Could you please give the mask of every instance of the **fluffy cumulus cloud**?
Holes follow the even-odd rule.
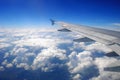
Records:
[[[19,29],[14,30],[6,29],[5,30],[1,30],[0,37],[0,74],[5,71],[13,69],[13,71],[16,70],[15,74],[19,74],[17,70],[18,69],[22,69],[26,71],[39,71],[35,74],[40,74],[39,76],[44,74],[47,73],[47,75],[51,72],[50,76],[53,72],[56,74],[58,74],[54,72],[57,71],[61,70],[59,73],[58,78],[62,73],[62,72],[69,75],[67,79],[61,78],[64,80],[119,80],[120,78],[120,73],[116,72],[104,71],[104,68],[116,63],[115,65],[116,65],[120,66],[119,63],[120,62],[119,58],[114,58],[105,56],[105,53],[111,52],[111,48],[110,50],[107,46],[98,42],[84,43],[86,42],[73,42],[74,37],[75,38],[80,38],[84,37],[80,35],[76,35],[75,33],[66,33],[62,32],[62,33],[56,31],[56,29],[26,29]],[[0,79],[4,79],[3,76],[0,76]],[[49,79],[52,80],[56,80],[53,78]]]
[[[4,71],[4,67],[2,66],[0,66],[0,71]]]
[[[96,77],[95,77],[91,80],[119,80],[120,78],[120,73],[118,72],[110,72],[104,71],[104,67],[110,67],[108,66],[114,67],[115,66],[120,66],[119,64],[120,62],[120,60],[113,58],[103,57],[101,58],[96,58],[95,63],[97,66],[99,70],[100,75]]]
[[[89,80],[89,78],[90,78],[97,75],[97,73],[98,75],[97,70],[92,57],[91,58],[92,53],[88,51],[84,51],[79,53],[73,52],[68,56],[69,58],[69,62],[67,64],[69,67],[70,72],[72,75],[73,79],[78,80],[88,79],[86,78],[87,76]],[[95,69],[97,71],[93,73],[96,75],[91,75],[92,74]]]
[[[32,66],[33,69],[41,68],[43,71],[47,71],[51,69],[49,68],[53,68],[55,66],[61,66],[59,65],[63,66],[61,64],[57,63],[51,63],[52,59],[56,58],[60,60],[66,60],[66,57],[65,52],[66,54],[65,50],[58,49],[56,48],[51,48],[51,47],[47,49],[43,49],[41,52],[41,54],[40,52],[34,60]]]

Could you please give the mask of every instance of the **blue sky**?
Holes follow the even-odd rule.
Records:
[[[94,26],[111,26],[112,23],[120,23],[120,0],[0,0],[0,26],[3,27],[15,27],[19,28],[20,27],[37,26],[41,27],[50,26],[49,18],[52,18],[57,20],[64,21],[77,24],[80,24]]]

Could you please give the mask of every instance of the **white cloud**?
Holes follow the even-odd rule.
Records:
[[[10,55],[7,51],[4,56],[4,58],[6,58],[10,56]]]
[[[60,44],[67,43],[71,43],[71,41],[69,40],[65,40],[61,38],[61,39],[56,37],[59,35],[54,33],[55,34],[50,35],[51,33],[50,34],[48,33],[53,31],[51,30],[46,30],[48,31],[42,30],[44,33],[44,35],[42,35],[43,33],[41,31],[37,30],[37,32],[33,30],[29,33],[27,32],[29,31],[23,30],[13,31],[13,32],[10,30],[7,31],[10,32],[12,36],[12,38],[13,40],[9,43],[13,43],[11,44],[15,45],[9,53],[7,52],[5,53],[4,58],[6,58],[6,60],[1,63],[6,66],[8,68],[13,66],[14,65],[19,68],[23,68],[27,70],[31,68],[31,67],[35,69],[41,68],[41,70],[47,71],[51,68],[55,66],[57,66],[60,64],[56,63],[51,63],[49,60],[55,57],[60,59],[61,60],[67,59],[66,58],[66,53],[65,55],[66,51],[64,50],[59,49],[56,47]],[[41,52],[37,55],[36,53],[32,52],[35,51],[30,48],[30,49],[28,47],[30,47],[41,49],[42,48],[47,48],[40,51]],[[7,61],[7,58],[10,56],[14,56],[15,58],[10,62],[12,63],[8,63]],[[33,62],[29,63],[29,57],[34,57]],[[16,38],[17,37],[21,37],[18,39],[13,39]],[[43,66],[47,64],[48,65],[47,67]],[[26,47],[25,46],[28,46],[26,49]],[[38,63],[41,62],[42,64]],[[31,51],[32,51],[31,53],[30,51]],[[50,68],[49,66],[50,64]],[[46,63],[43,63],[44,62]]]
[[[8,63],[7,59],[3,61],[2,64],[3,65],[7,65]]]
[[[70,50],[74,51],[72,50],[76,49],[85,49],[86,46],[84,42],[79,42],[81,43],[75,42],[73,43],[73,47],[70,47]]]
[[[120,23],[113,23],[113,25],[118,26],[120,26]]]
[[[91,80],[119,80],[120,78],[120,73],[110,72],[104,72],[102,73],[97,77],[92,78]]]
[[[101,58],[96,58],[94,62],[95,62],[95,63],[99,69],[100,70],[104,71],[103,70],[103,68],[106,67],[111,64],[117,61],[119,61],[115,58],[103,57]]]
[[[81,80],[83,76],[84,76],[88,74],[86,73],[92,73],[90,72],[86,72],[83,71],[90,67],[92,66],[96,66],[99,71],[100,75],[97,77],[92,76],[95,78],[90,77],[94,80],[94,79],[97,80],[109,80],[109,76],[111,76],[112,79],[110,80],[119,79],[120,77],[116,75],[120,75],[118,74],[113,74],[112,72],[112,74],[109,72],[104,71],[104,68],[109,66],[111,64],[119,60],[115,58],[103,57],[98,57],[100,58],[94,57],[95,58],[91,57],[95,54],[92,53],[99,52],[103,52],[107,53],[111,51],[111,49],[110,49],[106,46],[105,45],[98,42],[94,42],[96,43],[93,43],[89,45],[85,45],[85,43],[78,43],[80,44],[74,43],[72,51],[73,50],[73,51],[69,56],[69,60],[67,64],[72,77],[73,77],[73,80]],[[77,48],[82,48],[85,50],[82,52],[78,53],[74,51],[74,49],[76,49]],[[80,77],[78,78],[75,77],[78,76],[79,73]],[[84,73],[84,75],[81,73],[85,72]],[[97,72],[96,70],[95,75]],[[120,66],[119,62],[118,63]],[[105,76],[107,77],[104,77]]]
[[[120,65],[119,61],[120,63],[120,60],[119,60],[115,58],[103,57],[101,58],[96,58],[95,62],[94,60],[95,64],[95,66],[96,64],[99,70],[99,74],[101,74],[97,77],[92,78],[92,80],[119,80],[120,78],[120,73],[118,72],[113,72],[111,71],[112,72],[108,71],[104,71],[104,68],[107,67],[112,67],[109,65],[115,66],[117,66],[112,63],[116,63],[116,64]]]
[[[24,68],[25,70],[29,70],[30,68],[30,66],[26,63],[19,63],[19,65],[18,63],[16,67],[19,68]]]
[[[18,65],[16,64],[24,63],[22,62],[27,63],[30,61],[28,61],[28,57],[27,57],[23,55],[24,56],[18,56],[13,59],[12,63]]]
[[[5,70],[3,66],[0,66],[0,71],[4,71]]]
[[[8,68],[13,67],[13,64],[11,63],[7,63],[9,64],[6,64],[7,69]]]
[[[9,38],[0,38],[0,43],[6,42],[8,39]]]
[[[73,80],[82,80],[80,78],[80,74],[76,74],[73,78]]]
[[[62,50],[55,47],[51,47],[47,49],[43,49],[41,53],[40,52],[34,60],[32,66],[33,69],[37,69],[40,68],[44,71],[46,71],[54,67],[55,66],[59,65],[61,64],[53,63],[52,64],[51,59],[56,57],[57,58],[61,60],[65,60],[66,58],[66,53],[65,55],[66,51],[64,50]]]
[[[112,50],[103,44],[98,42],[96,42],[90,45],[86,46],[85,50],[88,50],[94,52],[94,51],[103,52],[107,53],[112,51]]]
[[[40,38],[37,38],[33,39],[27,39],[16,41],[13,43],[16,44],[18,46],[36,46],[48,48],[48,47],[52,47],[56,46],[61,43],[68,43],[72,42],[69,40],[55,39],[48,39]]]
[[[13,64],[12,63],[8,63],[7,59],[6,59],[2,62],[2,66],[3,65],[8,68],[13,67]]]
[[[7,43],[0,43],[0,49],[8,47],[12,46],[11,45]]]
[[[12,52],[14,52],[10,54],[15,55],[22,55],[26,53],[27,50],[28,52],[28,49],[20,47],[15,47]]]
[[[29,53],[25,54],[26,57],[30,57],[31,56],[35,57],[37,55],[34,53]]]
[[[93,60],[91,56],[91,52],[87,51],[82,51],[84,52],[76,53],[77,52],[72,52],[69,56],[69,62],[67,64],[69,68],[71,75],[72,73],[73,79],[73,80],[79,80],[79,78],[77,79],[75,78],[78,77],[78,73],[80,77],[81,76],[80,73],[82,73],[85,69],[90,67],[90,66],[94,65]]]

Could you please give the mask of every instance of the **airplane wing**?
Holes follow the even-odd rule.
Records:
[[[67,23],[64,22],[51,20],[52,24],[52,25],[57,24],[63,27],[64,28],[57,31],[63,31],[72,32],[70,31],[77,32],[79,34],[81,34],[85,36],[85,38],[90,38],[88,39],[92,40],[102,43],[106,45],[114,51],[112,52],[118,53],[116,54],[120,56],[120,32],[118,31],[109,30],[105,29],[96,28],[87,26],[80,25],[76,25]],[[81,39],[78,41],[82,41],[86,39]]]
[[[119,65],[120,61],[118,61],[120,60],[116,61],[110,64],[106,67],[105,66],[104,71],[116,72],[120,72],[120,63]]]

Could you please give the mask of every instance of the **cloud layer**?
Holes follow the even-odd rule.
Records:
[[[14,30],[6,29],[1,31],[0,38],[0,54],[1,52],[0,58],[1,56],[0,63],[0,72],[11,69],[12,68],[23,69],[28,71],[32,70],[33,71],[40,70],[41,74],[43,72],[47,73],[56,71],[56,68],[62,69],[63,68],[67,70],[69,74],[69,79],[65,79],[68,80],[89,80],[87,79],[94,80],[111,80],[120,79],[120,75],[119,73],[104,71],[104,67],[106,67],[111,64],[115,62],[117,62],[119,65],[120,60],[116,58],[113,58],[107,57],[103,54],[110,52],[111,50],[104,45],[98,42],[86,43],[82,42],[78,43],[79,42],[73,42],[73,39],[83,37],[83,36],[75,34],[76,33],[63,33],[65,32],[60,33],[53,29],[45,30],[47,29],[31,29],[25,30],[23,29],[19,30],[18,29]]]

